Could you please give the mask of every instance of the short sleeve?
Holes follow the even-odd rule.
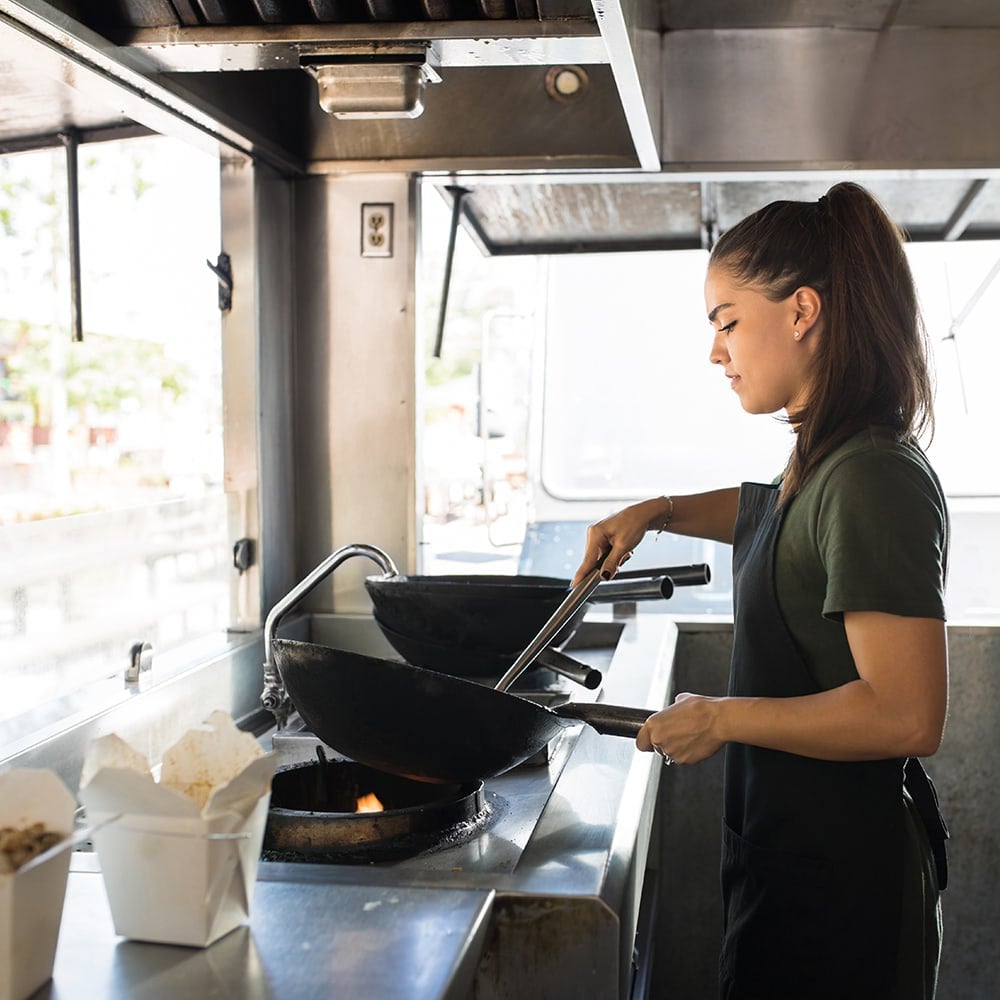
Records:
[[[903,450],[874,449],[850,453],[829,473],[818,508],[817,539],[820,556],[827,574],[827,588],[823,606],[823,615],[839,621],[846,611],[876,611],[911,617],[945,618],[944,590],[947,543],[947,511],[937,483],[927,468]]]

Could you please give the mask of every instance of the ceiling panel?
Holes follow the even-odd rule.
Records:
[[[83,131],[112,128],[126,124],[128,120],[111,108],[83,95],[72,86],[72,74],[67,66],[64,79],[39,73],[31,51],[22,34],[0,23],[0,151],[10,151],[36,144],[40,136],[53,136],[67,128]]]
[[[700,246],[701,239],[701,197],[698,183],[665,184],[659,183],[540,183],[474,186],[464,205],[470,227],[478,228],[478,237],[491,254],[520,253],[529,245],[532,252],[570,252],[577,249],[599,250],[620,247]]]
[[[912,237],[918,239],[941,238],[956,207],[970,187],[970,180],[963,178],[881,179],[868,177],[861,181],[882,203],[891,217],[904,227]],[[718,186],[718,220],[721,228],[728,228],[753,211],[774,200],[816,200],[832,185],[832,177],[805,181],[732,182]]]
[[[498,255],[513,254],[685,249],[710,245],[715,236],[754,211],[775,200],[815,200],[841,179],[856,179],[874,193],[912,241],[953,239],[1000,239],[1000,181],[961,176],[929,177],[884,177],[846,174],[748,180],[678,181],[665,177],[607,176],[576,180],[572,176],[542,180],[536,177],[462,179],[461,184],[469,193],[463,200],[463,223],[485,252]],[[957,211],[967,197],[971,195],[968,215],[953,229]],[[439,185],[443,198],[452,199],[446,184]]]

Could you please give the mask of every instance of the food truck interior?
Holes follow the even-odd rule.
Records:
[[[952,696],[944,747],[929,763],[953,829],[940,996],[985,999],[997,984],[999,801],[991,774],[1000,746],[1000,592],[995,567],[1000,535],[996,319],[1000,295],[1000,8],[991,0],[592,0],[0,0],[0,680],[0,767],[50,767],[76,791],[85,750],[96,736],[116,731],[157,762],[177,736],[221,707],[291,767],[340,750],[314,735],[268,676],[267,615],[290,595],[281,634],[356,653],[398,658],[374,617],[367,578],[378,572],[572,575],[587,522],[635,497],[774,474],[787,447],[786,427],[736,415],[708,370],[700,287],[708,247],[739,218],[776,198],[816,198],[838,180],[855,179],[875,192],[906,232],[936,357],[939,429],[932,454],[948,489],[954,527],[948,598]],[[342,863],[265,853],[250,936],[169,967],[150,953],[87,938],[97,867],[85,849],[74,862],[52,996],[85,997],[90,973],[114,996],[197,995],[218,974],[251,995],[322,996],[327,983],[389,997],[383,974],[409,975],[413,996],[711,996],[719,934],[716,882],[721,763],[660,770],[625,741],[574,726],[534,761],[460,793],[432,832],[408,827],[383,855],[329,846]],[[537,682],[537,698],[661,706],[678,690],[724,692],[731,639],[731,577],[724,547],[652,537],[637,552],[637,568],[707,564],[709,579],[662,600],[596,602],[563,650],[604,675],[590,692],[551,672]],[[355,931],[317,965],[292,951],[307,933],[335,935],[350,917]],[[400,901],[400,924],[379,923],[373,899]],[[621,354],[593,373],[594,355],[613,341]],[[326,837],[339,824],[314,803]]]

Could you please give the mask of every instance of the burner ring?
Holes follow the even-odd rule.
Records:
[[[306,762],[279,768],[275,775],[263,849],[264,860],[293,860],[335,863],[357,863],[404,858],[460,843],[478,833],[490,818],[482,782],[434,785],[386,774],[351,761],[329,761],[325,764]],[[374,793],[386,807],[380,812],[356,813],[352,809],[360,795]]]

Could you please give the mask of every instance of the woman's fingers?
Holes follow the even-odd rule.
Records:
[[[642,727],[636,739],[637,749],[644,751],[658,749],[677,762],[692,764],[697,763],[711,756],[721,748],[722,743],[714,734],[714,717],[723,699],[714,699],[685,692],[677,695],[673,704],[651,716]]]
[[[572,586],[576,586],[595,568],[600,564],[614,544],[599,525],[591,525],[587,530],[587,537],[582,560],[572,580]]]

